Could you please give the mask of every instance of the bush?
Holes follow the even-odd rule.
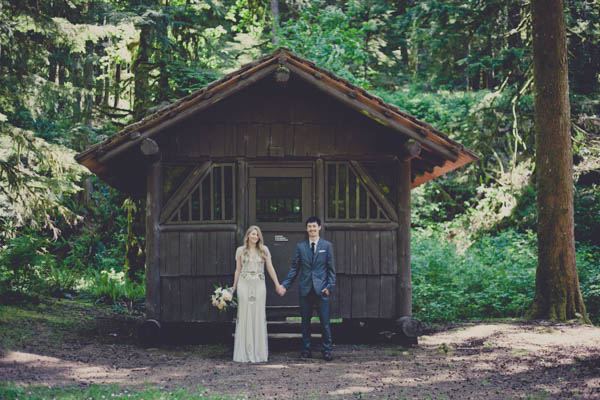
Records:
[[[56,266],[56,257],[46,251],[50,243],[47,239],[41,238],[34,234],[29,233],[25,233],[10,240],[5,247],[0,253],[0,295],[5,298],[15,295],[36,296],[45,291],[45,278],[47,271]]]
[[[142,302],[145,298],[145,284],[127,280],[123,272],[116,273],[114,270],[108,271],[102,271],[91,271],[85,280],[85,285],[81,288],[87,297],[91,297],[96,300],[109,304],[117,305],[122,302],[127,303],[130,307],[135,303]],[[139,281],[144,282],[143,278]]]
[[[535,278],[537,263],[537,245],[535,233],[521,233],[511,230],[500,232],[497,236],[483,235],[469,248],[463,254],[446,238],[439,231],[419,229],[413,232],[412,241],[413,312],[417,318],[427,322],[437,322],[495,318],[506,318],[523,316],[532,303],[535,292]],[[590,318],[595,324],[600,323],[600,248],[576,242],[576,254],[581,292]]]
[[[495,237],[488,236],[480,239],[463,254],[437,231],[416,230],[412,237],[413,295],[413,310],[416,317],[426,322],[511,317],[518,317],[524,314],[533,299],[535,284],[535,269],[537,261],[534,237],[530,234],[521,234],[514,231],[506,231]]]
[[[582,295],[588,316],[594,324],[600,324],[600,248],[588,245],[578,244],[576,250],[576,254],[580,287]]]

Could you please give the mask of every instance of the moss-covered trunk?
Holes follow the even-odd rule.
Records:
[[[564,320],[576,318],[578,314],[588,322],[585,309],[580,291],[575,260],[573,194],[572,163],[572,150],[570,132],[570,112],[564,11],[561,0],[532,0],[533,51],[534,65],[535,100],[536,162],[537,192],[538,196],[538,266],[536,274],[536,291],[531,312],[533,318],[556,320]]]

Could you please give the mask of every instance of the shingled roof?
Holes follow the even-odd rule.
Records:
[[[119,184],[114,171],[110,171],[111,162],[146,138],[151,137],[203,110],[270,75],[280,66],[286,67],[294,75],[328,94],[358,112],[420,144],[422,150],[412,161],[413,174],[411,187],[415,187],[430,180],[476,160],[479,156],[426,123],[402,111],[397,107],[372,94],[327,70],[322,68],[284,48],[279,48],[273,53],[248,64],[201,89],[190,94],[130,125],[105,140],[90,147],[76,156],[76,160],[104,180],[122,190],[128,191],[127,185]]]

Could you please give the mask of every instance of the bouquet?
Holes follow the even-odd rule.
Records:
[[[220,286],[215,286],[215,290],[211,298],[212,304],[216,307],[221,311],[226,310],[229,306],[233,307],[238,306],[232,294],[232,288],[226,287],[224,288]]]

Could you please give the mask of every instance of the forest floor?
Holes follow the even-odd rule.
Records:
[[[301,360],[296,348],[285,347],[271,351],[269,363],[246,365],[232,363],[232,346],[220,345],[169,346],[147,349],[137,346],[133,332],[140,319],[114,312],[110,309],[76,301],[47,299],[34,306],[0,306],[0,381],[21,386],[72,386],[84,388],[94,384],[116,384],[123,388],[142,390],[149,387],[196,390],[212,397],[331,399],[344,398],[384,398],[527,399],[600,398],[600,328],[575,324],[553,324],[529,322],[493,322],[465,323],[428,331],[415,347],[405,348],[388,343],[335,345],[333,362],[323,361],[317,351],[310,360]]]

